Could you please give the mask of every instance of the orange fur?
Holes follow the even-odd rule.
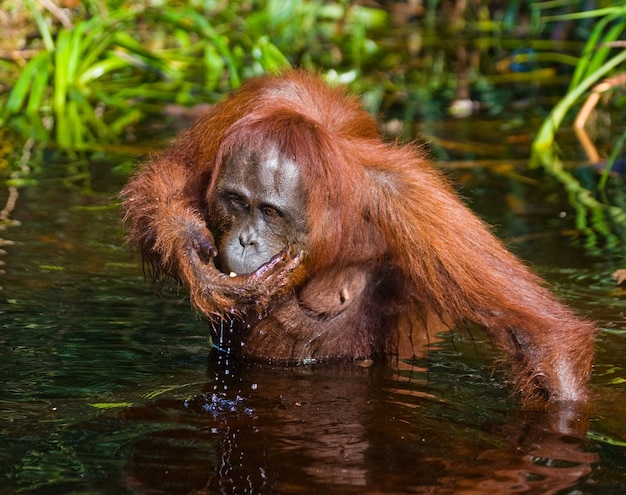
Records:
[[[543,282],[502,246],[485,224],[460,202],[443,176],[432,167],[418,148],[382,142],[375,121],[343,89],[331,89],[316,76],[299,71],[288,71],[281,74],[254,79],[205,114],[167,150],[144,165],[122,192],[131,241],[156,269],[183,281],[196,308],[215,319],[236,315],[246,354],[266,359],[292,360],[358,357],[384,351],[398,329],[393,326],[402,312],[432,312],[459,325],[470,321],[482,326],[511,366],[516,386],[524,400],[584,401],[593,357],[594,325],[575,316],[543,286]],[[294,240],[295,252],[286,251],[253,274],[231,277],[217,271],[212,260],[220,227],[212,212],[214,182],[229,151],[245,144],[261,149],[276,142],[281,155],[297,162],[309,198],[307,238]]]

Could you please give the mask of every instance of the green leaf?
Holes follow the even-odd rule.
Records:
[[[549,117],[543,123],[533,143],[533,153],[544,163],[552,161],[546,155],[553,145],[555,133],[561,124],[567,112],[576,101],[595,83],[609,72],[620,64],[626,62],[626,50],[623,50],[603,64],[600,68],[593,73],[589,75],[574,88],[570,89],[567,93],[552,110]]]
[[[48,52],[44,52],[46,56],[34,69],[28,104],[26,108],[26,114],[32,115],[36,114],[45,106],[46,102],[45,100],[47,91],[50,86],[51,69],[49,61],[49,56]]]
[[[116,56],[111,57],[98,62],[83,71],[80,75],[77,82],[80,87],[84,87],[95,80],[110,72],[128,67],[129,67],[129,62]]]
[[[57,44],[54,61],[54,84],[53,105],[54,111],[58,120],[62,119],[65,113],[65,108],[67,96],[68,80],[69,76],[67,64],[67,60],[71,57],[71,31],[61,30],[57,38]]]
[[[204,52],[205,78],[205,87],[210,90],[213,90],[217,88],[221,79],[225,66],[224,60],[220,55],[214,45],[210,44],[206,44]]]
[[[132,407],[134,403],[130,402],[119,402],[115,403],[94,403],[88,404],[92,407],[99,409],[104,409],[123,408]]]
[[[621,384],[626,383],[626,378],[618,377],[619,378],[615,378],[608,382],[611,385],[617,385]]]
[[[10,93],[4,109],[7,114],[15,114],[20,112],[30,94],[30,90],[37,73],[44,67],[48,65],[50,61],[50,54],[47,52],[40,52],[34,57],[29,62],[23,70]]]
[[[253,58],[259,62],[260,62],[264,69],[270,71],[290,66],[291,65],[289,61],[286,57],[274,44],[270,42],[268,36],[263,36],[253,45],[252,54]]]

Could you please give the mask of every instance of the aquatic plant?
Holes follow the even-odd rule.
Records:
[[[603,238],[609,247],[614,247],[626,239],[626,212],[622,206],[608,204],[603,193],[612,168],[626,138],[626,132],[619,138],[612,154],[603,165],[602,176],[598,183],[598,192],[590,191],[565,167],[556,139],[557,132],[562,126],[566,117],[575,105],[579,104],[593,92],[596,85],[619,69],[624,70],[626,59],[626,44],[621,40],[626,32],[626,6],[614,6],[581,12],[547,16],[543,18],[545,22],[569,20],[597,19],[590,36],[582,52],[565,95],[554,107],[541,126],[533,142],[532,150],[531,165],[535,167],[541,167],[561,181],[567,190],[570,202],[576,209],[576,227],[585,233],[587,247],[594,247],[599,243],[598,235]]]

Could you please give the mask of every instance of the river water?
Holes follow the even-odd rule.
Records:
[[[598,339],[593,384],[594,398],[591,414],[571,430],[556,432],[553,424],[570,419],[565,411],[553,415],[521,411],[500,373],[494,371],[492,350],[482,334],[445,333],[431,340],[428,352],[396,369],[380,362],[366,368],[349,363],[288,368],[232,361],[208,353],[208,324],[193,312],[183,290],[171,286],[155,288],[143,275],[140,260],[128,254],[115,196],[127,178],[123,165],[134,157],[112,153],[71,160],[51,151],[30,159],[37,181],[19,187],[9,223],[3,223],[0,282],[0,432],[0,492],[45,494],[310,493],[572,493],[609,494],[626,492],[626,340],[626,291],[618,289],[609,274],[622,266],[619,257],[582,248],[574,235],[572,215],[561,186],[549,178],[522,169],[528,142],[515,140],[492,123],[466,122],[467,127],[480,135],[480,124],[489,128],[490,141],[475,149],[449,150],[445,166],[472,208],[495,227],[495,232],[549,281],[556,293],[580,312],[597,321],[603,330]],[[458,123],[429,130],[435,135],[459,135]],[[11,192],[5,185],[0,191],[0,204],[4,205]]]

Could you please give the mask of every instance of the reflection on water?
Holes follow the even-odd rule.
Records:
[[[385,493],[397,491],[421,493],[434,489],[441,493],[505,493],[529,488],[555,491],[572,485],[589,473],[599,458],[591,443],[576,436],[549,432],[551,415],[521,413],[508,409],[498,391],[489,398],[501,407],[470,412],[460,403],[443,397],[425,400],[421,396],[421,386],[405,385],[402,395],[395,391],[398,386],[394,374],[383,366],[367,369],[346,365],[276,369],[258,366],[237,370],[222,378],[230,390],[224,394],[233,398],[226,409],[216,413],[215,393],[200,394],[187,401],[164,400],[136,409],[128,409],[116,416],[117,421],[147,423],[177,423],[158,431],[148,431],[127,445],[128,462],[124,480],[139,492],[254,493],[272,490],[281,493],[331,491]],[[412,388],[416,392],[414,397],[406,395]],[[224,395],[218,399],[221,408],[224,403]]]
[[[491,352],[482,335],[444,334],[430,340],[430,352],[394,367],[378,361],[368,368],[352,363],[285,368],[231,360],[221,354],[208,355],[208,327],[193,312],[183,294],[173,287],[157,291],[144,281],[138,259],[128,257],[119,224],[119,212],[111,202],[126,177],[100,177],[88,191],[61,179],[66,172],[51,165],[41,185],[22,188],[11,218],[20,221],[0,232],[5,241],[0,296],[0,363],[1,493],[444,493],[467,494],[506,493],[620,493],[626,489],[626,441],[624,385],[626,381],[626,295],[609,279],[617,260],[590,256],[570,244],[568,217],[557,214],[567,210],[558,189],[545,180],[536,183],[520,182],[511,174],[478,169],[453,171],[476,211],[498,226],[498,234],[509,239],[514,250],[531,261],[575,308],[599,321],[605,330],[598,339],[598,356],[593,380],[596,396],[590,418],[583,411],[559,410],[548,413],[520,412],[500,374],[493,373]],[[8,193],[0,189],[0,203]]]

